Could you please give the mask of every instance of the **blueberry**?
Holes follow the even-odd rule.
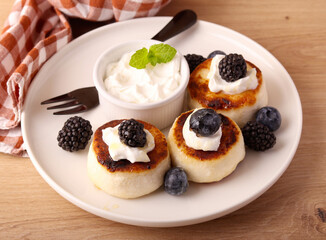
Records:
[[[197,136],[209,136],[215,133],[219,128],[221,124],[221,118],[219,114],[217,113],[212,109],[204,109],[206,108],[198,110],[191,115],[190,122],[190,129],[194,131],[195,132]]]
[[[175,167],[170,169],[166,172],[164,179],[164,188],[166,192],[172,195],[180,195],[184,193],[185,193],[189,186],[186,172],[181,168],[179,167]]]
[[[226,53],[220,50],[216,50],[212,52],[208,55],[207,59],[208,58],[212,58],[216,56],[217,55],[226,55]]]
[[[261,123],[268,127],[271,131],[275,131],[276,130],[280,127],[281,123],[281,116],[279,112],[276,108],[268,106],[269,107],[264,107],[259,110],[256,115],[256,121]]]

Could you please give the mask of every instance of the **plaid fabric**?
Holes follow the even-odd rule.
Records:
[[[71,40],[71,29],[65,15],[71,16],[93,21],[102,21],[114,18],[118,21],[139,17],[152,16],[156,14],[159,10],[172,0],[17,0],[14,4],[13,8],[6,21],[0,37],[0,151],[6,153],[17,155],[27,155],[25,151],[20,126],[21,112],[25,96],[31,81],[45,61]]]

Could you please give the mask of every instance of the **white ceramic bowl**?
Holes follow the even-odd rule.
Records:
[[[161,129],[163,129],[171,125],[177,116],[179,116],[183,109],[183,105],[186,89],[189,79],[189,68],[186,60],[180,52],[181,58],[181,65],[180,69],[181,73],[181,79],[180,84],[173,94],[167,98],[156,102],[143,104],[131,103],[122,100],[114,96],[107,91],[104,84],[105,74],[106,68],[109,63],[119,61],[122,55],[131,51],[135,51],[144,47],[149,48],[150,46],[161,42],[154,40],[137,40],[124,43],[114,46],[106,51],[99,57],[94,66],[93,75],[94,84],[98,91],[101,108],[105,110],[102,114],[106,114],[108,121],[125,118],[132,118],[142,120],[148,122]]]

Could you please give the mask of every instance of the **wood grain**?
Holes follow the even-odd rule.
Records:
[[[204,223],[186,227],[168,228],[145,228],[126,225],[99,218],[80,209],[64,199],[48,186],[36,171],[28,159],[14,157],[0,153],[0,217],[0,239],[152,239],[207,239],[326,239],[326,93],[326,13],[326,1],[322,0],[307,1],[303,0],[248,1],[172,0],[171,4],[164,8],[158,15],[173,15],[180,10],[187,8],[195,10],[199,18],[231,28],[255,40],[268,50],[282,63],[293,78],[301,98],[304,116],[304,125],[300,145],[291,164],[283,176],[263,195],[248,205],[237,211],[224,217]],[[10,11],[13,1],[0,1],[0,25],[4,22]]]

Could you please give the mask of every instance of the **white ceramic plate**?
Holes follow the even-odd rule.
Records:
[[[166,194],[162,188],[149,195],[133,200],[125,200],[116,198],[106,194],[94,186],[88,178],[86,170],[87,150],[74,153],[64,151],[57,146],[57,134],[69,116],[55,116],[43,106],[39,105],[41,101],[80,87],[92,86],[92,69],[95,61],[102,52],[113,45],[126,41],[137,39],[149,39],[170,20],[170,17],[152,17],[111,24],[88,33],[70,43],[50,59],[43,67],[34,80],[30,88],[25,102],[22,120],[23,135],[29,156],[37,170],[49,185],[70,202],[89,212],[111,220],[134,225],[161,227],[189,225],[217,218],[241,208],[261,195],[278,180],[290,163],[296,151],[301,134],[302,124],[302,112],[300,100],[294,84],[284,67],[266,50],[257,43],[238,33],[224,27],[211,23],[200,21],[189,30],[167,41],[171,45],[179,49],[183,54],[195,53],[207,56],[211,51],[219,49],[229,53],[235,52],[243,54],[245,58],[254,63],[261,69],[267,84],[270,105],[279,109],[283,118],[282,127],[276,132],[277,143],[273,149],[263,153],[248,151],[244,160],[231,175],[218,183],[204,184],[197,184],[191,183],[188,191],[184,195],[177,197]],[[92,124],[94,130],[106,122],[102,113],[111,109],[103,109],[99,106],[93,110],[79,115],[89,120]]]

